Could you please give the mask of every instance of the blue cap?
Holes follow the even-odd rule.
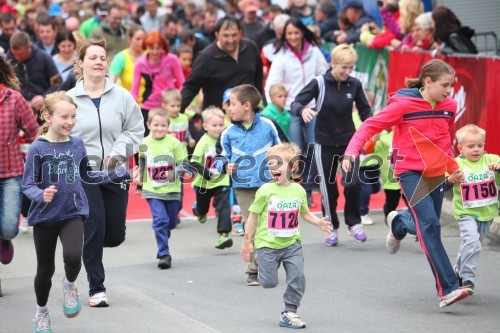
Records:
[[[349,0],[343,5],[342,10],[344,10],[348,8],[355,8],[364,9],[364,7],[362,1],[356,0]]]
[[[62,12],[62,10],[59,4],[51,4],[49,8],[48,13],[50,17],[54,17],[61,16]]]
[[[229,102],[230,98],[230,94],[233,88],[229,88],[225,90],[223,94],[223,98],[222,99],[223,103],[225,103]]]

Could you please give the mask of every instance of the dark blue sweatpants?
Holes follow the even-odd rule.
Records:
[[[403,239],[407,233],[418,235],[419,242],[426,255],[432,271],[435,278],[437,291],[439,296],[446,295],[459,287],[457,277],[441,240],[441,226],[439,221],[444,193],[443,185],[444,177],[422,178],[421,172],[409,171],[399,175],[400,186],[409,203],[409,210],[400,212],[394,219],[392,225],[392,231],[395,238],[399,240]]]

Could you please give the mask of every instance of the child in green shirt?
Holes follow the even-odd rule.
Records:
[[[500,156],[485,153],[484,148],[486,132],[478,126],[469,124],[456,131],[457,146],[461,154],[456,159],[464,176],[464,182],[458,183],[459,175],[455,173],[447,178],[446,184],[448,188],[453,186],[453,200],[454,216],[459,224],[462,242],[458,252],[455,268],[460,285],[474,290],[474,281],[482,243],[493,219],[498,216],[498,192],[499,174],[493,171],[500,171]]]
[[[281,315],[280,327],[305,328],[305,324],[296,313],[305,289],[304,265],[299,224],[299,214],[305,221],[319,227],[327,236],[332,232],[332,226],[327,217],[320,219],[309,212],[306,192],[301,185],[291,181],[291,176],[296,169],[300,151],[296,145],[289,143],[272,146],[266,154],[272,182],[262,185],[257,192],[254,201],[249,209],[250,213],[246,226],[241,256],[248,263],[255,246],[258,263],[258,282],[265,288],[275,288],[278,283],[278,268],[282,262],[286,270],[286,280],[288,284],[284,296],[285,308]],[[255,231],[254,247],[251,238]]]
[[[206,132],[197,144],[189,165],[197,171],[196,177],[192,185],[195,190],[197,206],[193,210],[198,217],[199,223],[205,223],[207,219],[207,215],[212,197],[214,198],[214,204],[218,217],[217,230],[219,234],[219,238],[214,246],[219,249],[229,248],[233,245],[233,241],[230,236],[231,228],[232,230],[231,219],[229,176],[226,174],[220,174],[215,167],[216,147],[217,140],[225,127],[224,122],[224,113],[219,108],[211,107],[202,112],[203,122],[203,127]]]
[[[150,133],[143,141],[139,151],[139,161],[140,169],[136,165],[134,178],[138,185],[142,185],[142,198],[147,200],[150,207],[158,250],[157,257],[159,261],[157,266],[161,269],[167,269],[171,267],[171,257],[168,242],[171,230],[175,228],[178,222],[177,215],[180,207],[181,181],[176,175],[176,167],[187,159],[187,152],[185,147],[181,142],[171,135],[167,135],[169,126],[169,114],[164,108],[154,108],[149,111],[147,123]]]
[[[288,95],[286,88],[283,84],[277,83],[271,86],[269,93],[271,101],[262,112],[263,116],[275,120],[286,136],[289,137],[289,132],[291,120],[291,116],[289,112],[285,109],[286,100]]]
[[[170,120],[169,124],[168,133],[172,135],[176,138],[181,142],[188,145],[192,149],[196,143],[189,132],[189,117],[185,114],[180,112],[181,108],[181,104],[182,98],[180,92],[176,89],[170,89],[163,91],[162,96],[163,101],[162,103],[162,107],[167,110]]]

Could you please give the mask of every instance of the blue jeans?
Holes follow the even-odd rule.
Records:
[[[311,194],[316,172],[316,163],[314,159],[315,126],[316,117],[314,117],[309,123],[305,123],[301,117],[292,115],[291,125],[289,131],[289,137],[292,142],[298,145],[302,152],[306,157],[304,169],[302,175],[303,181],[303,185],[309,197]],[[304,133],[305,131],[305,143],[304,140]]]
[[[171,200],[147,199],[152,216],[152,227],[154,230],[158,249],[157,258],[164,257],[162,256],[170,255],[168,242],[170,231],[176,227],[178,220],[178,214],[180,205],[180,201],[176,200]]]
[[[407,233],[418,235],[419,242],[426,255],[436,282],[436,288],[439,296],[446,295],[458,288],[458,280],[442,242],[441,237],[441,226],[439,221],[444,194],[443,183],[445,177],[421,178],[421,173],[413,171],[403,172],[400,176],[400,181],[401,189],[408,201],[409,210],[400,212],[394,219],[392,223],[392,232],[395,238],[399,240],[403,239]]]
[[[21,188],[22,176],[17,176],[10,178],[0,178],[0,238],[7,240],[15,238],[19,231],[19,222],[22,200],[22,190]]]

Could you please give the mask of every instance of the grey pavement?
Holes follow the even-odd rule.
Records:
[[[235,238],[235,246],[223,251],[213,248],[217,237],[215,220],[209,219],[206,224],[185,220],[172,234],[171,247],[174,267],[169,270],[157,270],[155,257],[156,245],[149,221],[127,223],[127,239],[121,247],[105,250],[106,284],[110,304],[110,308],[89,308],[84,268],[77,281],[84,303],[80,316],[70,320],[63,316],[61,283],[63,276],[62,256],[59,243],[56,261],[56,272],[49,301],[53,332],[160,332],[164,333],[203,332],[286,332],[288,329],[278,327],[279,314],[283,307],[282,297],[285,287],[283,270],[280,276],[280,285],[274,289],[245,286],[245,265],[239,256],[242,238]],[[307,324],[307,332],[499,332],[500,286],[500,248],[485,241],[478,271],[475,294],[463,301],[444,309],[439,308],[433,279],[425,257],[414,237],[409,237],[403,241],[400,252],[395,255],[386,254],[384,242],[387,231],[380,212],[374,212],[376,224],[365,228],[369,240],[362,244],[356,243],[347,233],[345,225],[340,228],[340,245],[335,248],[324,247],[322,231],[306,223],[302,223],[302,228],[307,286],[299,314]],[[0,298],[0,332],[33,332],[35,304],[33,285],[36,263],[32,233],[19,235],[14,241],[16,255],[9,266],[0,266],[0,274],[4,296]],[[443,240],[451,260],[455,260],[460,239],[455,223],[446,223],[443,229]]]

